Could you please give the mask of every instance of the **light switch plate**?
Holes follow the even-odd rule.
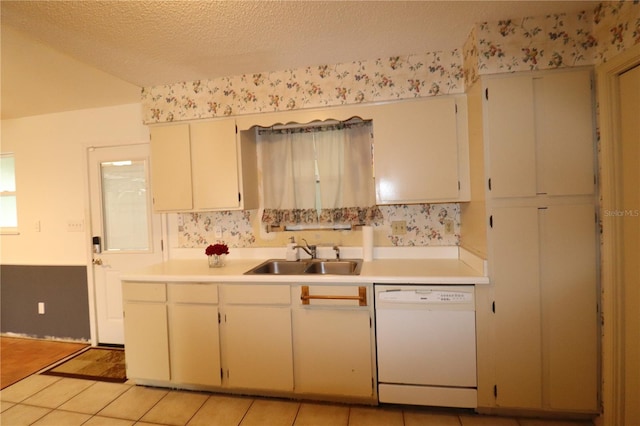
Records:
[[[454,234],[454,220],[452,219],[445,219],[444,222],[444,231],[446,235],[450,235]]]
[[[392,235],[405,235],[407,231],[406,221],[392,221],[391,224],[392,231]]]

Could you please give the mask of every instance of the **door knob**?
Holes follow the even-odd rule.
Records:
[[[95,265],[102,265],[103,263],[101,259],[99,258],[95,258],[97,259],[93,259],[92,263]]]

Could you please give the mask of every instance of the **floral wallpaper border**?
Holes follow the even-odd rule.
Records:
[[[565,14],[502,20],[475,24],[463,48],[463,67],[465,75],[465,87],[468,87],[482,75],[510,72],[551,69],[598,64],[634,45],[640,43],[640,2],[635,0],[597,3],[593,10],[582,11],[576,15]]]
[[[268,72],[219,78],[211,80],[199,80],[169,85],[142,88],[143,118],[145,124],[289,110],[421,97],[464,92],[461,51],[455,50],[451,52],[437,52],[331,65],[325,65],[273,72]]]
[[[289,110],[462,93],[482,75],[509,72],[538,70],[597,64],[635,44],[640,43],[640,0],[622,1],[596,3],[593,10],[583,11],[575,15],[560,14],[485,22],[474,25],[464,45],[450,52],[433,52],[336,64],[201,80],[143,88],[141,96],[143,111],[143,121],[147,124]]]

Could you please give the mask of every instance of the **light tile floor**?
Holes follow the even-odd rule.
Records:
[[[131,384],[118,384],[56,377],[36,374],[22,380],[0,392],[0,425],[5,426],[34,425],[69,426],[81,425],[92,426],[162,425],[217,426],[295,426],[449,426],[588,426],[592,422],[555,421],[518,418],[496,417],[428,409],[419,407],[383,406],[378,407],[297,401],[273,398],[246,397],[135,386]]]

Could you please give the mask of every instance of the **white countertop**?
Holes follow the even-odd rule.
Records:
[[[360,275],[244,275],[244,273],[268,259],[227,259],[226,266],[219,268],[209,268],[207,258],[200,259],[181,259],[171,260],[132,272],[123,273],[120,278],[125,281],[148,282],[194,282],[229,283],[234,282],[257,283],[294,283],[298,282],[331,284],[366,283],[438,284],[489,284],[488,278],[459,259],[379,259],[363,262]]]

